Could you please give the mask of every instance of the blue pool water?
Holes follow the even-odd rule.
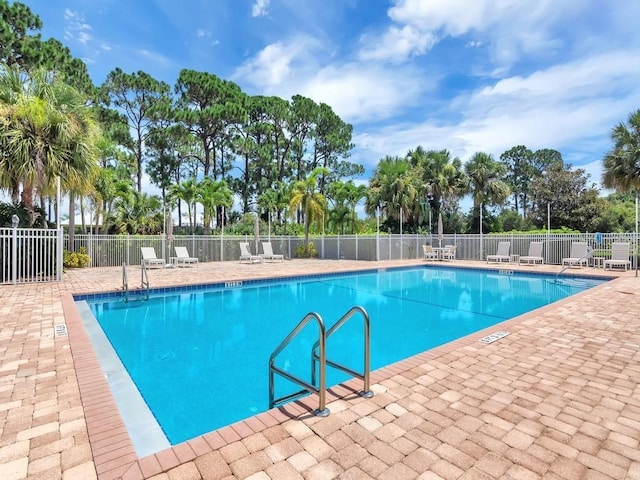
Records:
[[[131,378],[171,443],[175,444],[268,409],[268,363],[270,354],[308,312],[318,312],[328,328],[355,304],[364,307],[371,319],[371,368],[379,368],[584,290],[606,280],[582,280],[554,282],[552,277],[534,274],[505,275],[490,271],[425,266],[413,268],[270,282],[261,281],[240,287],[222,287],[153,294],[149,299],[124,302],[120,299],[88,300],[91,309]],[[362,320],[355,317],[327,341],[327,357],[361,372],[363,362]],[[277,358],[277,365],[306,380],[310,379],[310,348],[317,339],[317,327],[311,323]],[[295,392],[298,387],[276,377],[276,397]],[[327,386],[343,381],[346,376],[327,368]]]

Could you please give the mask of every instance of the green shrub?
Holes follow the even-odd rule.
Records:
[[[318,252],[312,242],[309,242],[307,246],[302,245],[298,245],[295,249],[294,253],[296,257],[301,258],[314,258],[318,256]]]
[[[63,253],[63,266],[66,268],[83,268],[88,266],[90,262],[90,258],[86,251],[86,247],[80,247],[79,252],[70,252],[65,250]]]

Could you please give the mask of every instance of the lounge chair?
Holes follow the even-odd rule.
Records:
[[[442,251],[441,252],[441,258],[444,260],[451,261],[455,260],[457,246],[455,245],[446,245],[444,250]]]
[[[273,261],[278,260],[283,261],[285,255],[279,254],[274,254],[273,249],[271,243],[267,241],[268,242],[262,242],[263,253],[259,255],[266,261]]]
[[[197,266],[199,261],[197,257],[191,257],[188,252],[187,248],[183,246],[184,247],[174,246],[176,256],[174,259],[175,265],[176,267],[193,264]]]
[[[152,267],[158,267],[163,268],[166,266],[166,262],[164,258],[157,258],[154,247],[141,247],[141,251],[142,255],[141,265],[151,268]]]
[[[528,255],[519,257],[519,264],[536,265],[537,263],[542,264],[544,263],[544,259],[542,256],[543,246],[543,242],[530,242]]]
[[[604,260],[604,267],[605,271],[609,266],[612,270],[614,266],[620,266],[624,267],[626,271],[631,268],[631,263],[629,259],[630,253],[630,247],[629,243],[613,243],[611,250],[611,258]]]
[[[426,260],[436,260],[438,259],[438,255],[436,251],[434,251],[432,246],[430,245],[422,245],[423,251],[423,259]]]
[[[239,242],[241,252],[239,260],[240,263],[263,263],[263,257],[259,255],[255,255],[251,254],[248,242]]]
[[[502,261],[509,262],[510,260],[510,253],[509,255],[510,247],[510,242],[503,241],[499,242],[496,254],[492,255],[487,255],[487,263],[494,262],[504,262]]]
[[[588,266],[588,262],[590,255],[589,247],[587,243],[579,242],[572,242],[570,252],[570,256],[562,259],[562,265],[575,266],[575,265],[582,266]]]

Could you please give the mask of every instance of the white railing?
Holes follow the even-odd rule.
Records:
[[[467,234],[444,234],[440,243],[436,235],[401,234],[319,236],[310,238],[318,253],[318,258],[361,260],[368,261],[422,258],[422,244],[457,245],[456,259],[485,260],[488,254],[495,254],[499,241],[510,241],[510,254],[527,256],[530,241],[544,241],[543,257],[546,264],[558,264],[569,255],[572,242],[579,241],[588,243],[594,251],[594,256],[607,255],[613,242],[627,242],[631,244],[631,259],[635,269],[637,240],[635,233],[588,234],[493,234],[489,235]],[[253,254],[261,252],[257,248],[263,240],[270,240],[275,253],[283,254],[288,258],[294,258],[296,247],[304,245],[304,238],[296,236],[261,236],[258,241],[252,236],[210,236],[196,235],[174,236],[170,240],[163,235],[149,236],[109,235],[81,235],[75,234],[73,248],[75,252],[83,245],[87,250],[93,267],[118,266],[125,262],[130,265],[139,264],[141,260],[141,247],[154,247],[158,256],[167,259],[175,255],[174,246],[186,246],[193,257],[198,257],[201,262],[229,261],[239,259],[239,241],[249,242]]]
[[[63,237],[62,230],[46,229],[11,228],[0,228],[0,260],[2,268],[0,274],[0,284],[7,284],[30,283],[60,281],[62,277],[63,259]]]

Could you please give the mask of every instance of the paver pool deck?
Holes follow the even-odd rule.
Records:
[[[329,417],[311,417],[315,396],[207,434],[145,458],[137,457],[70,294],[118,290],[121,285],[121,268],[67,270],[61,283],[0,286],[0,480],[19,479],[218,479],[440,479],[640,479],[640,279],[632,272],[613,272],[590,268],[576,268],[570,273],[615,276],[616,280],[371,373],[374,398],[362,399],[355,392],[361,387],[356,381],[330,390],[328,397]],[[423,264],[417,260],[374,262],[311,260],[289,260],[284,262],[248,265],[235,262],[203,263],[199,267],[150,270],[150,284],[155,287]],[[509,267],[456,260],[451,266],[558,272],[559,266]],[[477,340],[497,330],[508,330],[511,334],[487,346]],[[68,336],[54,336],[55,325],[66,324]],[[130,282],[140,277],[139,267],[129,267]]]

